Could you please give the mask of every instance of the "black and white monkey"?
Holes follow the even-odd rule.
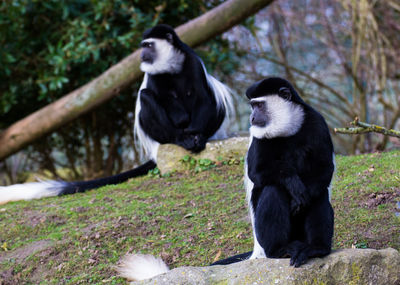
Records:
[[[226,130],[229,116],[233,111],[232,102],[228,88],[223,84],[207,73],[203,63],[193,50],[181,41],[172,28],[166,25],[159,25],[144,32],[142,44],[141,67],[145,74],[136,103],[135,131],[147,154],[152,160],[156,162],[156,155],[159,144],[170,143],[176,144],[194,152],[198,152],[204,149],[206,142],[210,139],[219,139],[226,138]]]
[[[320,114],[302,100],[294,88],[286,79],[271,77],[253,84],[246,92],[252,108],[250,119],[250,142],[245,165],[245,184],[254,240],[253,251],[241,254],[214,263],[211,265],[221,265],[233,263],[248,259],[290,257],[290,264],[297,268],[312,257],[321,257],[330,253],[333,233],[334,215],[330,202],[330,186],[334,168],[333,147],[326,122]],[[128,279],[139,280],[167,272],[168,268],[161,259],[146,255],[128,255],[123,260],[119,270],[120,274]]]
[[[136,104],[134,129],[140,144],[144,149],[146,155],[150,160],[138,167],[123,173],[108,177],[87,181],[70,182],[58,181],[46,181],[13,185],[0,187],[0,205],[12,201],[36,199],[46,197],[77,193],[107,185],[120,183],[130,178],[146,174],[150,170],[156,167],[157,152],[159,144],[171,143],[179,145],[190,151],[198,152],[204,149],[207,141],[211,139],[221,139],[226,137],[229,115],[233,110],[231,97],[228,88],[216,79],[207,73],[202,61],[191,48],[182,42],[171,27],[167,25],[158,25],[144,32],[143,36],[141,58],[141,69],[145,74],[138,95]]]
[[[290,256],[290,264],[297,267],[306,262],[308,258],[325,256],[330,253],[333,233],[334,215],[330,202],[330,186],[335,167],[334,162],[334,151],[328,127],[322,116],[315,110],[303,101],[293,87],[287,80],[276,77],[271,77],[260,81],[254,84],[247,90],[246,94],[249,99],[252,110],[250,118],[250,145],[247,155],[245,169],[245,185],[254,238],[254,247],[253,251],[216,262],[215,264],[228,264],[242,260],[268,257],[275,258]]]

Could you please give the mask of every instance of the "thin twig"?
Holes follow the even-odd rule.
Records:
[[[340,128],[335,128],[335,133],[350,134],[360,134],[374,132],[383,134],[389,136],[397,137],[400,138],[400,131],[385,128],[374,124],[370,124],[363,122],[359,121],[358,117],[356,117],[354,121],[350,123],[356,127]]]

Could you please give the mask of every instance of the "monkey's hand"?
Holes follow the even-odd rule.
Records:
[[[310,203],[311,197],[305,186],[297,175],[289,177],[288,177],[284,179],[285,187],[289,193],[292,198],[290,208],[291,206],[291,212],[294,216],[295,215],[299,213]]]
[[[302,212],[303,208],[304,210],[304,205],[300,204],[302,203],[295,199],[292,199],[290,205],[290,211],[293,216],[297,215]]]
[[[206,141],[207,143],[207,139],[204,135],[200,134],[188,134],[184,133],[181,137],[177,143],[179,145],[190,151],[194,152],[195,153],[202,151],[205,147]]]

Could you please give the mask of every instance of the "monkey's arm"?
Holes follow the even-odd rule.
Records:
[[[301,178],[294,167],[285,163],[284,170],[279,171],[282,175],[281,182],[293,199],[291,205],[291,209],[293,213],[297,213],[303,208],[310,204],[311,200],[315,199],[323,195],[328,193],[328,187],[329,187],[333,172],[333,164],[332,160],[317,161],[319,160],[313,158],[313,175],[308,178]],[[312,163],[309,160],[308,163]]]
[[[174,124],[170,120],[165,110],[155,99],[155,95],[153,91],[149,89],[142,89],[140,94],[141,106],[140,112],[139,114],[140,124],[144,132],[152,138],[160,143],[175,143],[175,138],[181,135],[182,131],[174,127]]]
[[[217,108],[217,104],[214,93],[212,88],[207,80],[207,76],[200,61],[196,57],[192,57],[189,59],[193,69],[191,69],[191,84],[189,88],[190,98],[192,104],[190,117],[191,117],[189,126],[185,128],[185,133],[190,134],[201,134],[205,136],[205,141],[217,131],[221,125],[225,117],[225,109],[221,106]],[[220,93],[218,96],[222,96]]]
[[[192,139],[195,147],[195,152],[203,150],[208,139],[210,137],[218,130],[222,123],[224,119],[225,115],[223,109],[219,111],[217,109],[214,102],[209,98],[204,98],[205,96],[209,96],[209,94],[203,94],[204,97],[197,101],[192,109],[191,118],[189,125],[184,129],[184,134],[188,139]]]
[[[140,123],[145,133],[158,142],[163,144],[168,143],[172,143],[183,147],[188,150],[196,152],[204,149],[207,138],[204,139],[202,135],[187,133],[180,127],[187,119],[184,112],[181,112],[175,108],[172,109],[178,111],[170,117],[165,109],[157,102],[155,93],[149,89],[141,89],[141,108],[139,116]]]
[[[300,178],[296,173],[281,178],[280,181],[283,186],[289,193],[292,198],[291,205],[291,211],[294,215],[300,211],[309,204],[312,196]]]
[[[205,145],[209,138],[213,136],[218,130],[221,126],[224,120],[225,116],[225,112],[223,107],[220,109],[218,111],[214,103],[209,104],[205,103],[197,104],[198,108],[191,114],[191,119],[190,123],[188,127],[184,129],[184,133],[189,137],[193,137],[197,150],[195,151],[200,151],[204,149]]]
[[[167,115],[177,129],[182,129],[188,126],[188,125],[190,121],[190,116],[183,106],[180,101],[172,96],[171,97],[169,101],[169,109],[174,111],[167,112]]]

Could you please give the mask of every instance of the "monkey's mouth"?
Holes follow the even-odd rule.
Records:
[[[267,122],[265,121],[263,122],[251,122],[251,126],[260,127],[261,127],[261,128],[266,126],[267,124]]]

